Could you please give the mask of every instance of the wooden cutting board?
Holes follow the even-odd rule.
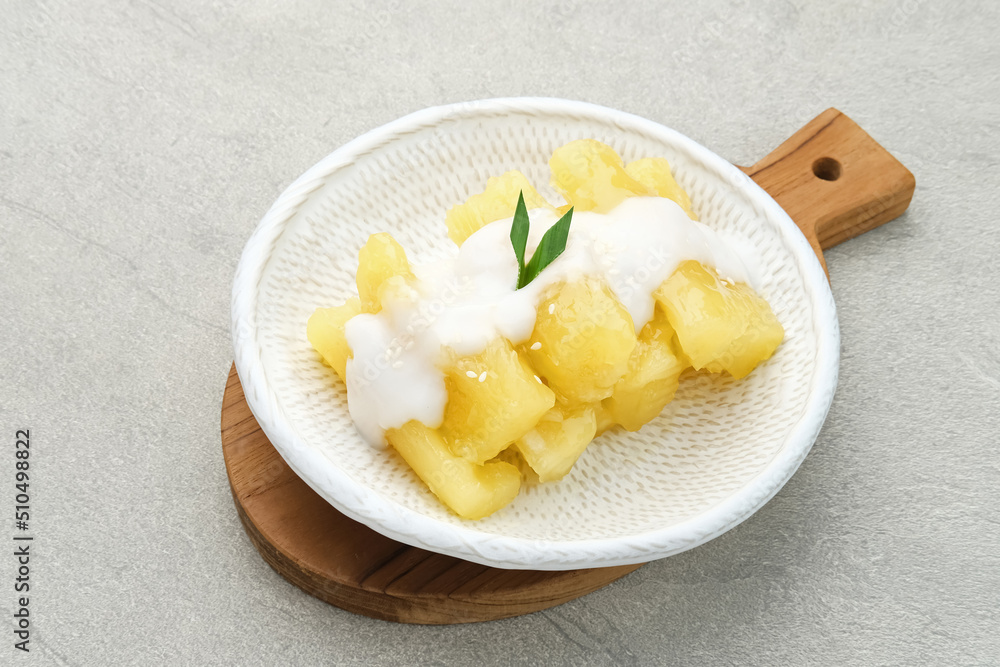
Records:
[[[221,428],[223,454],[237,513],[252,543],[275,570],[307,593],[349,611],[388,621],[430,624],[466,623],[511,617],[555,606],[594,591],[640,567],[636,565],[555,572],[496,569],[398,543],[339,513],[294,474],[267,439],[247,405],[234,365],[230,371],[223,398]],[[909,205],[916,184],[911,173],[849,118],[833,108],[823,112],[753,167],[740,168],[773,197],[802,230],[825,268],[823,250],[900,216]]]

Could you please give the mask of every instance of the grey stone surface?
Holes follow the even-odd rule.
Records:
[[[15,653],[9,628],[0,633],[0,664],[659,664],[1000,665],[1000,436],[1000,229],[997,225],[1000,140],[999,15],[996,4],[892,0],[859,8],[848,2],[629,3],[627,9],[574,0],[536,6],[471,1],[447,9],[440,3],[179,1],[85,2],[7,0],[0,25],[0,511],[0,542],[12,536],[14,430],[30,426],[32,437],[32,652]],[[849,114],[916,174],[917,193],[905,217],[827,253],[843,334],[842,380],[827,423],[806,463],[779,495],[743,525],[698,549],[648,566],[601,591],[544,613],[473,626],[417,627],[377,622],[326,605],[293,588],[262,562],[235,518],[219,447],[219,409],[232,349],[228,332],[230,280],[250,230],[283,188],[318,159],[358,134],[416,109],[454,101],[518,94],[582,99],[632,112],[674,127],[737,163],[752,163],[829,105]],[[0,629],[12,626],[14,558],[0,557]]]

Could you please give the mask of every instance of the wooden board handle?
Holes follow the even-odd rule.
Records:
[[[802,231],[812,246],[825,270],[826,266],[822,251],[896,218],[907,209],[916,186],[913,174],[847,116],[831,107],[815,118],[754,166],[740,168],[777,201]]]

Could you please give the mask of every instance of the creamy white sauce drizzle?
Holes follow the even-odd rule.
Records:
[[[386,446],[384,432],[415,419],[433,428],[441,424],[447,399],[443,375],[437,365],[445,346],[464,356],[482,352],[490,341],[501,335],[516,344],[526,341],[533,331],[537,307],[546,289],[555,284],[591,277],[604,281],[631,315],[637,334],[654,315],[654,292],[684,260],[694,260],[715,268],[723,279],[754,285],[757,281],[744,259],[711,228],[691,220],[674,201],[656,197],[628,198],[607,214],[575,211],[565,251],[524,288],[516,291],[517,265],[510,239],[511,218],[490,223],[469,237],[451,260],[413,269],[419,281],[412,287],[402,285],[384,300],[382,313],[357,315],[346,324],[346,338],[354,356],[346,364],[349,412],[364,439],[375,447]],[[559,219],[557,214],[547,208],[529,211],[531,225],[525,260],[530,257],[545,231]]]

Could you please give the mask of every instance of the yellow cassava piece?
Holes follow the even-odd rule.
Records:
[[[504,338],[496,338],[482,353],[453,359],[444,369],[448,400],[440,430],[455,453],[477,463],[491,459],[511,443],[533,428],[538,421],[555,403],[555,396],[551,390],[535,378],[534,372],[519,352]]]
[[[553,208],[537,191],[520,171],[511,170],[498,177],[489,178],[484,192],[469,197],[465,203],[453,207],[447,212],[446,221],[448,236],[460,247],[467,238],[484,226],[494,221],[512,217],[515,212],[519,194],[523,192],[526,209]]]
[[[587,403],[598,401],[610,395],[615,384],[628,370],[628,362],[637,341],[631,316],[603,284],[595,280],[582,280],[557,285],[540,304],[531,338],[525,345],[529,362],[557,393],[574,402]]]
[[[524,459],[536,474],[541,482],[546,482],[561,479],[571,470],[576,461],[596,435],[597,423],[594,407],[584,404],[572,406],[556,406],[542,417],[534,428],[522,436],[515,445]]]
[[[347,321],[361,312],[361,303],[359,298],[353,297],[340,306],[328,308],[318,308],[310,317],[307,324],[307,337],[310,343],[320,354],[326,363],[336,371],[341,380],[345,380],[347,359],[351,356],[351,351],[347,343],[345,333],[345,326]]]
[[[581,139],[569,143],[555,150],[549,162],[553,185],[577,211],[594,211],[600,213],[607,213],[626,198],[637,196],[656,196],[655,192],[632,177],[626,172],[621,158],[611,147],[593,139]]]
[[[385,437],[437,497],[454,512],[465,519],[480,519],[493,513],[513,500],[520,488],[520,473],[516,467],[503,461],[492,461],[479,465],[453,454],[441,434],[417,421],[409,421],[400,428],[387,430]]]
[[[629,360],[628,371],[616,384],[612,394],[604,403],[614,421],[630,431],[636,431],[656,417],[673,398],[678,387],[680,374],[689,365],[680,356],[674,346],[673,339],[674,333],[664,314],[657,309],[654,319],[645,325],[638,338],[637,344]]]
[[[676,332],[681,351],[691,362],[695,369],[706,369],[712,372],[728,371],[736,379],[746,376],[760,363],[770,357],[784,338],[784,330],[767,302],[746,285],[723,280],[712,270],[695,261],[686,261],[656,290],[655,299],[664,310],[670,324]]]
[[[692,220],[698,220],[693,212],[690,199],[688,195],[675,180],[668,161],[663,158],[645,158],[629,163],[625,168],[626,172],[633,178],[661,197],[669,199],[680,205]]]
[[[396,276],[408,281],[415,279],[404,249],[390,234],[384,232],[371,235],[359,252],[359,262],[356,280],[363,312],[374,313],[381,311],[380,293],[384,284]]]

